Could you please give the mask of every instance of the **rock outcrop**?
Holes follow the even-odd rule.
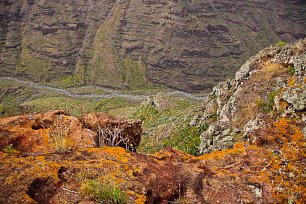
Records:
[[[31,114],[0,119],[0,148],[2,149],[11,145],[16,150],[28,154],[41,154],[55,152],[70,152],[77,148],[87,148],[101,146],[98,143],[98,138],[107,135],[101,135],[101,131],[106,131],[111,134],[116,128],[120,131],[117,136],[123,138],[127,141],[127,144],[118,143],[120,140],[113,138],[117,145],[128,149],[132,147],[135,149],[140,143],[142,129],[140,121],[129,122],[120,118],[116,118],[104,113],[84,115],[85,116],[79,118],[71,116],[65,111],[56,110],[40,114]],[[97,128],[99,124],[100,129]]]
[[[306,20],[305,15],[306,11],[305,2],[297,0],[287,1],[252,1],[234,2],[222,0],[192,1],[181,0],[177,1],[153,0],[148,1],[130,0],[101,0],[95,1],[75,0],[67,2],[63,2],[56,0],[19,1],[6,0],[0,2],[0,30],[1,76],[15,76],[37,81],[63,80],[72,84],[79,84],[86,83],[118,88],[139,88],[151,82],[186,91],[206,91],[214,86],[218,82],[234,75],[238,67],[247,59],[261,49],[280,40],[291,41],[305,37]]]
[[[201,150],[203,154],[216,149],[231,148],[235,141],[241,141],[248,138],[248,134],[253,131],[258,130],[266,124],[272,121],[277,117],[293,117],[299,121],[303,121],[303,112],[305,111],[306,97],[306,84],[305,80],[306,66],[306,40],[300,40],[298,43],[285,46],[286,47],[271,47],[265,49],[246,62],[237,72],[235,78],[219,84],[213,89],[213,93],[207,97],[206,102],[203,106],[212,106],[212,104],[216,104],[218,108],[214,110],[218,116],[216,122],[210,124],[209,129],[201,134]],[[206,122],[204,117],[201,122]],[[206,115],[205,110],[203,115]]]
[[[121,146],[127,148],[127,149],[132,148],[134,150],[139,144],[141,140],[142,128],[142,123],[140,120],[129,122],[124,119],[116,117],[103,113],[94,113],[92,114],[84,115],[83,120],[85,127],[89,128],[89,129],[93,130],[99,134],[102,134],[101,130],[102,131],[106,129],[105,135],[106,134],[111,133],[112,135],[115,131],[120,135],[117,135],[123,139],[127,142],[128,146],[124,146],[127,144],[123,144],[118,141],[112,141],[114,142],[118,142],[120,143],[119,144],[115,146]],[[108,135],[108,137],[113,137],[110,135]]]

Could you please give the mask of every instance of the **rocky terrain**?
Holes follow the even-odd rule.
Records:
[[[143,155],[131,152],[119,147],[109,147],[97,148],[89,129],[82,125],[79,120],[61,111],[55,111],[44,114],[1,119],[1,155],[0,178],[1,184],[0,203],[126,203],[242,203],[272,203],[288,201],[298,203],[305,201],[305,174],[304,170],[305,144],[303,133],[296,121],[284,118],[275,121],[271,127],[263,128],[260,136],[260,142],[252,144],[247,142],[241,143],[236,143],[234,149],[218,151],[198,157],[191,156],[170,148],[152,155]],[[106,117],[97,117],[90,115],[88,120],[88,124],[108,124],[112,126],[118,124],[118,119]],[[137,134],[126,134],[138,139],[139,133],[139,127],[131,124],[131,129]],[[60,142],[56,139],[61,132],[66,130]]]
[[[30,0],[22,1],[5,0],[0,2],[0,56],[1,76],[13,76],[41,82],[56,81],[56,84],[73,86],[81,84],[96,85],[117,88],[136,88],[148,86],[152,83],[187,91],[206,91],[213,87],[216,83],[234,75],[238,68],[244,61],[264,47],[281,40],[288,42],[305,37],[306,20],[305,16],[306,10],[305,1],[296,0],[286,1],[240,1],[208,0],[204,1],[192,0],[167,1],[163,0],[99,0],[87,1],[83,0],[61,1]]]
[[[139,144],[142,130],[140,121],[127,121],[101,113],[84,115],[77,117],[71,116],[64,111],[54,111],[38,114],[31,114],[0,119],[0,203],[153,203],[306,203],[305,170],[305,141],[306,129],[305,125],[306,83],[306,39],[293,44],[266,48],[250,59],[239,69],[234,78],[221,83],[203,100],[203,104],[194,107],[190,110],[180,102],[180,109],[187,109],[168,123],[163,123],[164,119],[158,121],[157,127],[163,124],[162,132],[167,132],[183,124],[175,120],[181,120],[191,128],[191,132],[196,132],[201,143],[199,149],[203,155],[197,157],[169,147],[150,155],[140,154],[134,151]],[[140,109],[144,119],[143,124],[148,125],[150,120],[160,117],[160,115],[149,115],[167,110],[171,100],[161,95],[147,100]],[[119,147],[108,147],[104,145],[116,134]],[[182,137],[190,138],[188,130]],[[187,141],[182,140],[178,145]]]
[[[188,153],[195,154],[211,152],[212,150],[228,148],[233,146],[234,142],[241,141],[248,138],[247,135],[260,126],[268,125],[280,114],[296,118],[304,124],[303,114],[299,112],[305,109],[305,87],[304,83],[305,75],[305,39],[293,45],[279,46],[272,46],[263,50],[248,60],[237,72],[235,78],[229,79],[215,86],[210,94],[202,100],[201,104],[192,104],[190,99],[188,104],[184,101],[174,100],[165,94],[159,94],[145,101],[135,113],[135,117],[144,121],[144,128],[143,141],[140,145],[141,151],[150,153],[160,149],[169,145]]]
[[[287,117],[297,122],[303,128],[304,134],[306,133],[304,112],[306,107],[306,88],[305,81],[306,77],[305,73],[306,65],[306,41],[302,40],[295,44],[279,48],[275,47],[266,48],[246,62],[237,72],[234,79],[230,79],[214,87],[212,94],[206,100],[207,107],[216,107],[217,121],[211,124],[207,131],[201,135],[202,144],[201,145],[201,151],[206,152],[215,149],[222,149],[232,145],[234,141],[238,141],[242,139],[246,139],[252,142],[259,142],[256,138],[251,138],[260,132],[262,127],[268,127],[279,117]]]

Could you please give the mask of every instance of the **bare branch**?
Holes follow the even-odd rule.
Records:
[[[99,126],[98,127],[98,137],[97,142],[98,146],[102,147],[103,146],[119,146],[120,144],[124,146],[125,146],[126,149],[129,149],[130,145],[130,141],[129,139],[124,137],[122,133],[123,133],[124,129],[123,129],[118,126],[116,126],[112,128],[105,127],[103,128]]]

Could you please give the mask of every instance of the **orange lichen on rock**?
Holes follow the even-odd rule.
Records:
[[[289,105],[287,102],[283,101],[282,100],[279,104],[280,110],[282,113]]]
[[[86,150],[90,153],[94,153],[103,156],[107,155],[107,157],[112,157],[117,161],[123,164],[128,162],[130,156],[130,152],[125,149],[121,147],[110,147],[104,146],[106,147],[98,148],[89,148]]]
[[[274,154],[270,165],[268,169],[271,176],[275,178],[273,183],[274,187],[274,194],[280,202],[287,201],[292,201],[296,203],[302,203],[306,200],[305,171],[306,144],[304,140],[304,136],[301,129],[295,124],[293,120],[282,118],[280,120],[273,123],[274,126],[278,132],[275,136],[278,138],[287,138],[282,140],[277,143],[279,150]]]
[[[288,86],[290,87],[294,87],[296,82],[296,78],[297,79],[294,75],[288,82]]]
[[[203,160],[201,161],[211,162],[218,166],[223,164],[219,163],[219,161],[223,160],[227,162],[233,160],[235,160],[235,155],[244,155],[245,153],[245,148],[244,143],[236,143],[233,148],[234,149],[230,149],[219,151],[215,151],[209,154],[206,154],[202,156],[196,157],[195,160],[199,161]],[[212,164],[210,164],[210,166],[215,166]]]
[[[249,185],[253,188],[254,193],[263,197],[256,200],[264,203],[285,202],[301,203],[305,202],[306,189],[305,186],[305,145],[304,136],[300,127],[300,123],[294,119],[281,118],[276,121],[266,125],[250,133],[249,137],[252,144],[246,142],[236,143],[233,149],[227,150],[217,151],[195,158],[196,161],[211,169],[213,173],[209,180],[205,184],[207,183],[209,191],[215,191],[218,186],[222,185],[221,178],[227,182],[227,185],[240,186],[239,191],[243,190],[248,191],[244,188]],[[246,193],[245,201],[252,202],[256,202]],[[210,193],[206,196],[212,198],[215,196]],[[210,200],[211,203],[217,200]],[[219,194],[222,194],[220,190]]]
[[[55,203],[73,201],[82,203],[99,203],[94,198],[90,199],[81,193],[81,187],[92,180],[102,183],[110,182],[127,195],[127,203],[156,203],[179,202],[182,198],[188,203],[237,203],[241,202],[250,203],[281,203],[286,202],[301,203],[305,202],[305,142],[301,128],[303,124],[296,119],[281,118],[252,131],[248,135],[250,142],[237,142],[232,149],[217,151],[198,157],[192,156],[171,148],[167,148],[153,155],[143,155],[132,152],[120,147],[87,148],[81,147],[63,153],[54,152],[52,148],[38,151],[26,152],[8,152],[0,151],[0,176],[0,185],[4,190],[0,190],[0,202],[22,203],[45,202]],[[40,145],[34,146],[34,150],[40,149]],[[45,136],[49,137],[45,128]],[[17,146],[22,150],[24,146]],[[19,127],[15,127],[16,133]],[[47,195],[42,197],[36,195]],[[25,127],[20,125],[20,129]]]
[[[305,200],[306,191],[305,184],[305,158],[306,154],[305,149],[305,143],[304,136],[300,127],[301,124],[294,119],[280,118],[280,119],[259,129],[254,131],[249,136],[250,140],[258,146],[256,147],[262,149],[265,153],[264,157],[267,159],[268,163],[265,167],[261,175],[262,178],[266,178],[266,182],[272,186],[272,192],[275,199],[279,202],[286,202],[303,203]]]
[[[122,129],[122,135],[127,138],[130,143],[134,148],[137,147],[140,141],[140,137],[142,130],[140,121],[128,122],[122,119],[118,119],[114,117],[106,116],[102,117],[84,116],[86,123],[80,119],[69,115],[67,112],[59,110],[53,110],[45,113],[5,118],[0,118],[0,135],[2,139],[0,141],[0,149],[2,149],[9,145],[13,145],[16,150],[19,150],[24,153],[29,153],[34,152],[38,153],[47,152],[68,152],[74,149],[93,147],[97,146],[96,142],[96,138],[99,133],[96,127],[96,125],[116,127],[120,125]],[[95,114],[100,115],[104,114]]]
[[[195,158],[193,155],[190,155],[178,150],[170,148],[166,148],[162,150],[151,155],[153,157],[157,159],[157,161],[160,160],[177,160],[181,162],[186,162],[191,160]]]

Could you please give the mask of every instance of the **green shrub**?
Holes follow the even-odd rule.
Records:
[[[288,73],[293,75],[295,72],[295,67],[293,65],[289,65],[287,69],[288,71]]]
[[[280,47],[284,47],[287,43],[283,41],[279,41],[275,44]]]
[[[215,112],[213,113],[208,117],[214,121],[216,121],[218,119],[218,115],[217,112]]]
[[[157,122],[156,122],[161,115],[161,113],[154,107],[156,106],[150,105],[146,105],[148,106],[143,106],[139,108],[136,112],[132,114],[132,118],[136,118],[141,120],[142,122],[143,120],[144,125],[148,127],[152,127],[156,126]]]
[[[59,85],[62,87],[67,88],[72,87],[76,87],[81,85],[84,83],[81,83],[79,78],[71,75],[69,75],[64,77],[59,81]]]
[[[102,183],[95,179],[93,180],[89,180],[82,184],[80,189],[82,194],[82,195],[89,196],[95,199],[99,202],[107,204],[107,203],[112,204],[120,204],[127,203],[127,200],[125,192],[116,187],[115,185],[110,182]]]
[[[209,126],[206,124],[198,126],[192,126],[188,125],[184,127],[181,128],[179,132],[180,132],[178,136],[170,139],[166,140],[163,145],[164,147],[171,146],[186,153],[194,155],[198,155],[199,153],[200,139],[200,134],[208,129]]]
[[[257,107],[265,112],[270,112],[273,108],[273,106],[272,106],[268,103],[261,99],[259,99],[256,101],[256,105]]]
[[[272,90],[268,95],[266,100],[261,99],[261,98],[256,101],[256,104],[258,108],[263,110],[265,112],[269,112],[273,110],[274,100],[276,95],[279,94],[280,90],[278,89],[274,89],[276,90]]]
[[[5,117],[11,113],[13,113],[16,109],[16,107],[14,106],[8,105],[4,105],[0,104],[0,117]]]
[[[13,144],[9,144],[11,145],[7,145],[3,150],[5,152],[10,154],[14,152],[15,148],[14,149]]]
[[[272,90],[268,95],[268,102],[273,105],[274,103],[275,96],[279,94],[280,90],[278,89],[274,89],[276,90]]]

